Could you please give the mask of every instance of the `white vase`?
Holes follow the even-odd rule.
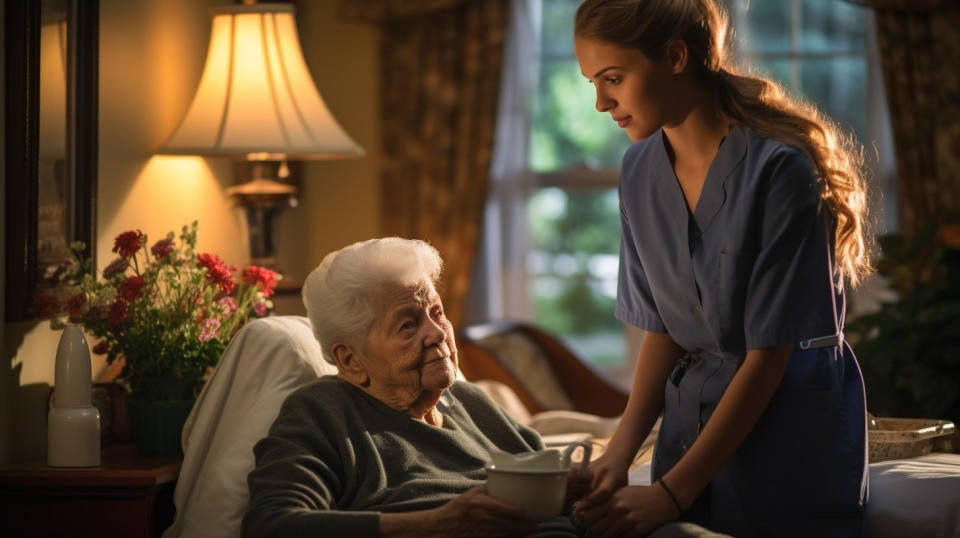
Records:
[[[56,354],[54,404],[48,415],[48,465],[55,467],[91,467],[100,465],[100,413],[91,403],[91,363],[89,350],[80,324],[68,323],[62,333]]]

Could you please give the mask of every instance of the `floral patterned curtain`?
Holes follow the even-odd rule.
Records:
[[[933,217],[947,230],[960,227],[960,31],[960,3],[953,0],[868,0],[875,11],[878,40],[896,147],[902,227],[904,232],[912,233]]]
[[[344,0],[340,6],[344,17],[374,22],[381,27],[382,208],[383,234],[427,240],[437,248],[445,260],[444,282],[440,291],[449,317],[456,324],[464,311],[486,197],[494,134],[507,15],[507,0]]]

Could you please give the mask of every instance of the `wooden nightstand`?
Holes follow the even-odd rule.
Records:
[[[174,510],[172,496],[181,465],[180,459],[136,457],[134,449],[104,454],[100,467],[84,469],[64,469],[48,467],[43,463],[15,464],[0,468],[0,535],[12,537],[42,536],[47,537],[156,537],[172,523]]]

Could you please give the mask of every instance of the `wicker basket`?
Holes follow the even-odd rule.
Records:
[[[934,451],[951,451],[951,438],[955,432],[954,422],[932,419],[888,418],[871,418],[869,433],[869,459],[871,463],[894,459],[910,458],[928,454]]]

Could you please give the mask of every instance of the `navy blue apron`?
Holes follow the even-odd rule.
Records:
[[[681,518],[738,537],[761,536],[860,536],[863,507],[849,500],[866,498],[865,396],[861,373],[848,343],[837,345],[803,350],[797,346],[791,356],[785,376],[768,407],[747,439]],[[737,359],[705,353],[686,355],[666,383],[664,416],[653,456],[652,477],[654,481],[671,469],[695,441],[703,425],[707,422],[739,365]]]

